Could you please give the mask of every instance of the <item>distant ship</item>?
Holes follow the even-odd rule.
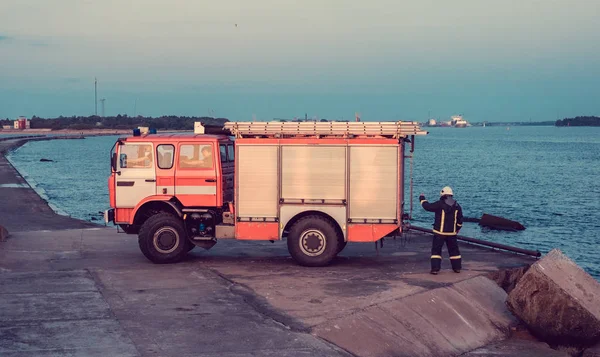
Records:
[[[452,116],[450,121],[437,121],[433,118],[428,120],[428,122],[424,125],[431,127],[456,127],[461,128],[469,126],[472,126],[467,121],[462,118],[462,116],[456,115]]]
[[[469,126],[469,123],[465,120],[460,115],[456,115],[451,117],[451,126],[459,128],[463,128]]]

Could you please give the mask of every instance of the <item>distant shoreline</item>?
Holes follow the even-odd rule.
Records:
[[[61,129],[57,130],[45,129],[0,129],[0,134],[48,134],[57,135],[55,134],[74,135],[81,134],[84,136],[113,135],[117,135],[128,134],[132,132],[132,130],[116,129],[83,129],[79,130],[71,129]]]
[[[586,127],[590,127],[594,126],[596,127],[600,126],[600,117],[590,116],[581,116],[573,118],[566,118],[562,120],[556,120],[556,126],[563,127],[577,126]]]

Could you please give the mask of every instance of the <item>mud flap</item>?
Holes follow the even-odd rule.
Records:
[[[193,244],[206,250],[208,250],[212,248],[217,242],[217,240],[215,239],[211,239],[209,240],[192,240]]]

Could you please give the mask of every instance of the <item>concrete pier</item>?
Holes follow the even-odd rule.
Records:
[[[140,253],[136,237],[117,233],[115,228],[106,228],[56,215],[20,178],[4,158],[0,156],[0,225],[6,226],[11,236],[0,244],[0,347],[1,356],[266,356],[484,356],[497,355],[496,351],[511,351],[512,355],[565,356],[544,344],[516,338],[513,333],[519,324],[505,306],[506,293],[498,284],[511,279],[505,277],[512,271],[521,271],[534,262],[535,258],[462,244],[463,270],[459,275],[451,271],[445,251],[441,274],[429,275],[430,237],[417,233],[386,240],[378,255],[372,244],[349,244],[331,266],[323,268],[299,267],[289,256],[284,242],[221,241],[209,252],[196,247],[184,262],[171,265],[153,265]],[[24,211],[15,214],[15,205]]]

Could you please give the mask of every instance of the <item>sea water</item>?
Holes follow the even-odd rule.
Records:
[[[429,201],[437,200],[442,187],[451,186],[465,216],[479,218],[484,213],[500,216],[521,222],[528,229],[518,232],[494,231],[482,228],[476,223],[464,223],[462,235],[545,252],[558,247],[596,278],[600,280],[600,261],[598,257],[600,236],[600,128],[582,127],[570,127],[566,128],[533,126],[489,127],[425,128],[430,134],[416,137],[413,164],[413,225],[431,228],[434,214],[423,211],[418,202],[419,193],[424,193]],[[29,142],[8,156],[11,161],[31,185],[61,213],[100,223],[99,213],[108,207],[107,179],[110,172],[110,150],[117,136],[107,136],[73,140],[60,140]],[[406,191],[405,212],[410,212],[409,186],[410,160],[406,159]],[[54,162],[39,162],[42,157]]]
[[[108,177],[110,173],[110,151],[118,136],[101,136],[82,139],[55,140],[27,142],[9,154],[7,158],[36,192],[49,203],[57,213],[92,222],[101,222],[100,212],[108,208]],[[49,162],[40,162],[41,159],[53,160]]]

